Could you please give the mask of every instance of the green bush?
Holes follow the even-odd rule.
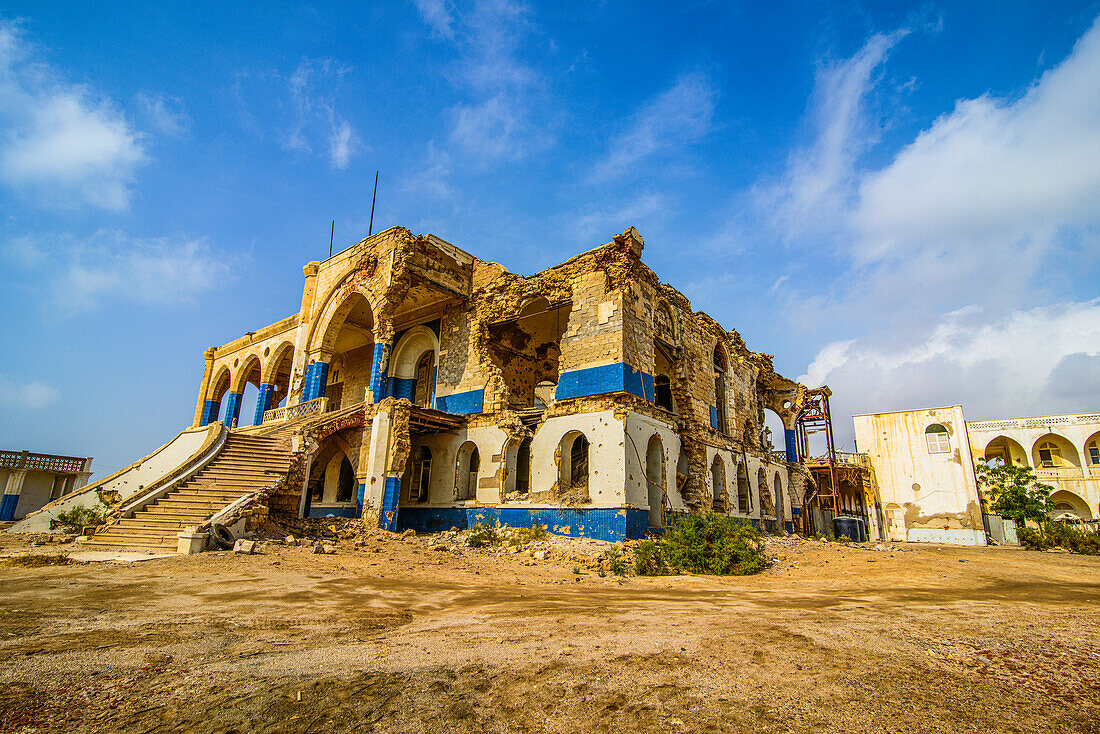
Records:
[[[79,534],[85,526],[98,526],[106,523],[106,508],[93,507],[89,508],[77,505],[65,512],[59,513],[57,517],[50,520],[50,529],[55,530],[59,528],[69,534]]]
[[[759,532],[747,521],[710,513],[706,515],[686,515],[678,517],[653,548],[641,543],[635,553],[635,567],[646,570],[639,575],[659,575],[669,569],[694,573],[721,575],[748,575],[758,573],[766,567],[763,541]]]
[[[497,545],[502,541],[495,527],[482,523],[478,523],[472,529],[466,539],[466,543],[469,547],[476,548],[480,548],[492,545]]]
[[[524,545],[533,542],[545,540],[549,537],[546,529],[546,525],[537,524],[530,527],[512,528],[507,528],[508,539],[509,545]]]
[[[640,576],[660,576],[668,574],[668,568],[665,562],[659,545],[652,540],[646,540],[639,543],[634,550],[634,569],[636,574]]]
[[[1044,550],[1059,548],[1075,553],[1087,555],[1100,555],[1100,534],[1059,522],[1047,521],[1042,523],[1039,530],[1028,527],[1018,528],[1017,533],[1021,546],[1033,550]]]
[[[624,562],[621,551],[617,549],[611,549],[605,552],[605,556],[608,562],[608,569],[614,576],[624,576],[626,573],[626,565]]]

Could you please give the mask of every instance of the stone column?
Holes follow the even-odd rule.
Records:
[[[264,413],[270,408],[275,392],[275,385],[272,383],[264,383],[259,385],[259,391],[253,425],[259,425],[263,423]]]
[[[374,334],[375,342],[370,385],[370,390],[372,395],[371,402],[377,403],[388,396],[388,374],[389,358],[392,350],[393,328],[387,323],[380,323]]]
[[[18,469],[12,471],[9,475],[2,498],[0,498],[0,521],[12,521],[16,519],[16,508],[23,484],[27,473],[27,469]],[[20,465],[25,464],[27,452],[23,452],[23,458]]]
[[[193,427],[202,427],[210,422],[206,420],[208,413],[208,403],[211,402],[204,399],[209,389],[209,382],[211,378],[214,358],[214,347],[204,351],[205,363],[204,375],[200,386],[195,415],[193,423]]]
[[[321,397],[324,395],[327,382],[328,362],[318,359],[307,366],[304,379],[304,384],[301,401],[302,404]]]

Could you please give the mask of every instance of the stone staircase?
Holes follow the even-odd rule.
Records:
[[[285,443],[278,439],[233,433],[227,437],[225,445],[214,459],[189,479],[164,496],[144,506],[132,516],[107,527],[83,545],[91,547],[134,548],[164,552],[175,552],[177,545],[177,533],[187,526],[196,526],[237,499],[271,484],[286,475],[292,457]]]

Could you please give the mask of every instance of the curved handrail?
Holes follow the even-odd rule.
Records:
[[[121,507],[118,514],[120,518],[131,517],[134,512],[150,502],[159,499],[171,491],[179,484],[189,479],[217,456],[223,447],[230,432],[225,426],[221,425],[216,440],[198,455],[193,457],[183,467],[166,478],[155,483],[153,487],[148,489],[138,498],[129,502]]]

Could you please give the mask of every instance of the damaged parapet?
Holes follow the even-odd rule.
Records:
[[[262,435],[293,436],[303,455],[301,476],[271,508],[307,516],[365,516],[385,528],[426,530],[498,522],[514,526],[541,524],[560,534],[605,538],[640,537],[677,513],[715,511],[749,519],[767,528],[791,530],[802,508],[806,482],[793,432],[807,389],[775,372],[770,355],[750,351],[736,331],[729,331],[705,314],[693,311],[687,297],[661,281],[641,260],[645,242],[632,226],[608,243],[533,275],[523,276],[469,254],[432,235],[417,236],[402,228],[389,228],[322,262],[307,263],[300,313],[208,352],[195,418],[197,426],[217,420]],[[781,417],[785,435],[772,437],[763,425],[768,409]],[[240,404],[245,385],[254,384],[259,394],[255,407]]]

